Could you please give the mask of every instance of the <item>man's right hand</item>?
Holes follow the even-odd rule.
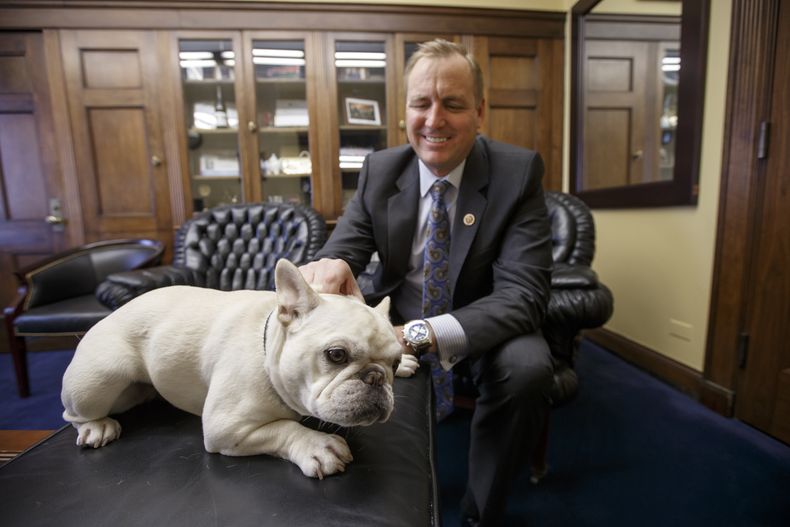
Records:
[[[300,266],[299,269],[305,279],[309,284],[320,287],[320,292],[324,293],[354,296],[364,302],[363,296],[349,266],[344,260],[336,259],[322,258],[321,260],[313,262]]]

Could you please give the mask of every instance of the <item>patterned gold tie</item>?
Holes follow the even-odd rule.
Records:
[[[449,312],[452,307],[449,277],[450,227],[444,196],[451,184],[445,180],[437,180],[431,188],[432,205],[427,224],[427,236],[424,250],[423,267],[424,279],[422,301],[422,311],[424,318]],[[423,357],[430,363],[434,386],[437,420],[441,420],[453,411],[453,378],[452,371],[445,371],[440,364],[437,354],[429,353]]]

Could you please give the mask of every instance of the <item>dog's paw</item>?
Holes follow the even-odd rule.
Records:
[[[76,442],[78,446],[84,447],[99,448],[120,437],[121,431],[121,425],[114,419],[106,417],[101,419],[83,423],[75,424],[78,432],[78,436]]]
[[[323,477],[344,471],[346,464],[350,463],[353,459],[347,443],[342,437],[332,434],[317,432],[305,437],[291,452],[291,461],[298,465],[305,476],[323,479]]]
[[[419,360],[416,356],[409,354],[405,353],[401,356],[401,360],[395,373],[396,377],[410,377],[414,375],[419,366]]]

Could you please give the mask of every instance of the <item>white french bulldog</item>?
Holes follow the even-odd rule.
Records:
[[[308,476],[321,478],[342,471],[353,458],[343,437],[306,428],[299,421],[301,416],[310,416],[345,427],[367,425],[388,419],[393,409],[393,375],[411,376],[419,364],[413,355],[404,354],[388,319],[389,298],[372,309],[354,298],[316,293],[305,281],[297,268],[287,260],[279,260],[275,272],[276,292],[246,290],[230,292],[187,286],[169,286],[140,295],[98,323],[83,337],[64,376],[62,393],[63,417],[78,430],[77,445],[99,448],[120,437],[121,425],[107,415],[122,412],[158,394],[176,407],[202,417],[205,450],[232,456],[268,454],[292,461]]]

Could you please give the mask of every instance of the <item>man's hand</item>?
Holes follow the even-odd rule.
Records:
[[[336,259],[322,258],[321,260],[309,263],[299,267],[299,269],[306,281],[310,284],[320,287],[320,292],[324,293],[354,296],[364,302],[363,296],[350,268],[346,262],[340,259]]]

